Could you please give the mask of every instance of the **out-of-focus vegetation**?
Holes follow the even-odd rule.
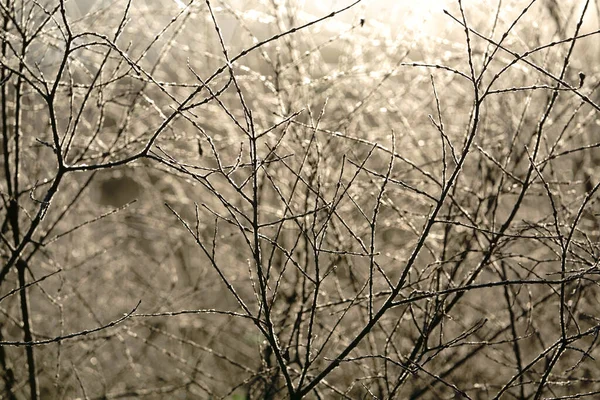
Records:
[[[234,399],[336,398],[487,399],[595,398],[600,395],[598,368],[600,320],[598,199],[600,102],[600,5],[597,0],[467,1],[433,3],[416,7],[379,1],[307,2],[292,0],[230,1],[117,1],[1,0],[0,98],[1,144],[0,396],[4,399],[215,398]]]

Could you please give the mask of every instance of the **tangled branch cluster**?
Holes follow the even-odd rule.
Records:
[[[283,398],[468,398],[567,399],[600,396],[597,362],[600,326],[598,190],[600,102],[599,3],[591,1],[453,2],[426,35],[417,28],[386,26],[369,15],[372,5],[357,0],[312,16],[294,1],[259,1],[251,6],[222,1],[154,2],[114,1],[4,0],[0,2],[1,39],[0,82],[2,166],[0,190],[0,386],[2,398]]]

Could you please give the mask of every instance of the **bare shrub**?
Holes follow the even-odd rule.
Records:
[[[291,398],[592,398],[600,393],[597,371],[599,226],[598,222],[599,4],[591,1],[454,2],[429,23],[393,5],[349,1],[335,9],[304,7],[304,2],[282,1],[97,2],[50,0],[5,0],[1,2],[0,108],[2,127],[0,319],[0,367],[2,398]],[[377,7],[390,8],[389,21],[375,16]]]

